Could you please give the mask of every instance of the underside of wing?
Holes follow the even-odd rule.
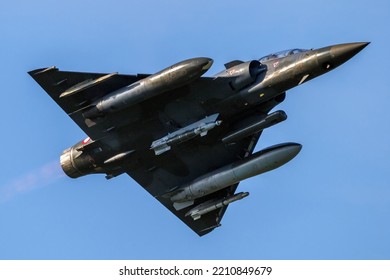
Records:
[[[174,153],[167,154],[161,161],[154,166],[150,166],[151,161],[138,161],[138,167],[127,172],[133,178],[166,207],[200,236],[207,234],[215,228],[220,226],[222,218],[228,206],[223,205],[199,217],[191,217],[190,211],[200,205],[220,201],[228,198],[235,194],[238,183],[232,185],[203,197],[197,199],[188,207],[179,210],[175,209],[174,205],[169,196],[164,193],[167,189],[177,187],[200,176],[232,162],[245,158],[252,153],[260,135],[261,134],[257,134],[229,147],[219,143],[212,144],[204,142],[202,145],[185,145],[180,149],[176,149]]]
[[[138,84],[149,75],[120,75],[116,73],[104,74],[60,71],[55,67],[33,70],[29,73],[51,97],[76,123],[92,140],[79,143],[65,151],[61,157],[61,164],[66,174],[73,178],[94,173],[105,173],[109,179],[126,172],[147,191],[200,236],[204,235],[218,227],[229,203],[245,197],[248,193],[236,194],[238,181],[230,181],[219,189],[189,200],[177,207],[177,203],[172,200],[172,195],[175,191],[201,177],[246,158],[251,155],[261,134],[261,129],[255,130],[243,137],[230,134],[239,128],[264,119],[272,108],[280,102],[268,101],[257,107],[246,108],[246,102],[226,102],[237,95],[229,77],[202,77],[164,92],[152,98],[117,111],[93,118],[83,113],[108,95],[115,98],[116,91],[124,87],[132,88],[133,83]]]
[[[81,114],[83,109],[89,106],[95,101],[111,92],[131,84],[149,75],[123,75],[116,73],[108,73],[110,74],[61,71],[55,67],[50,67],[35,70],[28,72],[31,76],[50,96],[76,123],[88,135],[92,138],[102,138],[102,126],[88,127],[84,119]]]

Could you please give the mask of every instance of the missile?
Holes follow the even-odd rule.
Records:
[[[178,130],[152,142],[150,149],[154,150],[156,155],[159,155],[171,149],[171,145],[177,145],[184,142],[188,141],[194,138],[198,135],[203,136],[207,135],[208,131],[220,125],[223,121],[217,121],[219,114],[214,114]]]
[[[283,121],[287,119],[287,116],[285,112],[281,110],[279,110],[272,113],[261,119],[250,122],[243,127],[231,132],[222,139],[222,143],[231,143],[237,141],[254,134],[264,129],[274,125]]]
[[[203,203],[199,205],[187,212],[185,216],[191,216],[194,220],[198,220],[201,216],[206,214],[210,212],[228,205],[233,202],[240,200],[248,196],[250,192],[241,192],[234,195],[226,197],[221,199],[208,201]]]
[[[294,143],[283,143],[267,148],[252,155],[244,159],[230,164],[206,174],[183,186],[171,191],[171,195],[170,198],[176,210],[180,210],[193,204],[195,199],[202,197],[237,183],[248,178],[264,173],[277,168],[283,165],[295,157],[300,151],[302,147],[300,144]]]
[[[141,102],[194,81],[200,77],[211,67],[213,60],[209,58],[201,57],[185,60],[175,64],[159,72],[125,87],[115,91],[103,97],[97,101],[83,113],[83,116],[90,119],[102,116],[107,113],[116,112],[135,105]]]

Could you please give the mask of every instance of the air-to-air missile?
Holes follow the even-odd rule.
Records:
[[[172,191],[171,199],[176,210],[180,210],[193,204],[195,199],[199,198],[222,189],[246,179],[274,169],[279,167],[291,160],[300,152],[302,145],[295,143],[282,143],[284,144],[275,145],[253,154],[245,159],[232,163],[206,174],[184,186],[178,188]]]
[[[194,220],[198,220],[201,216],[218,209],[228,205],[234,202],[242,199],[248,196],[250,192],[241,192],[234,195],[229,196],[225,198],[219,199],[215,199],[211,201],[207,201],[193,208],[189,211],[187,212],[185,216],[191,216]]]
[[[85,118],[95,118],[109,113],[116,112],[135,105],[146,100],[166,92],[190,83],[200,77],[211,67],[213,60],[209,58],[201,57],[182,61],[160,71],[130,85],[115,91],[95,102],[90,109],[86,110],[83,114]]]

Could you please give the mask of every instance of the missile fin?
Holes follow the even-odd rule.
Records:
[[[189,200],[191,201],[177,202],[173,203],[174,208],[178,211],[179,210],[183,209],[194,204],[194,200]]]
[[[202,137],[206,136],[208,133],[208,131],[206,130],[200,133],[201,138]]]
[[[159,155],[171,149],[171,146],[170,146],[166,144],[163,145],[159,146],[158,146],[155,148],[153,148],[155,152],[155,155]]]

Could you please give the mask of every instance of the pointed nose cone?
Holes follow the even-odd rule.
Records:
[[[361,42],[357,43],[350,43],[342,44],[331,46],[330,51],[332,57],[333,63],[336,66],[340,65],[345,62],[352,58],[352,57],[358,53],[363,49],[370,43],[368,42]]]

